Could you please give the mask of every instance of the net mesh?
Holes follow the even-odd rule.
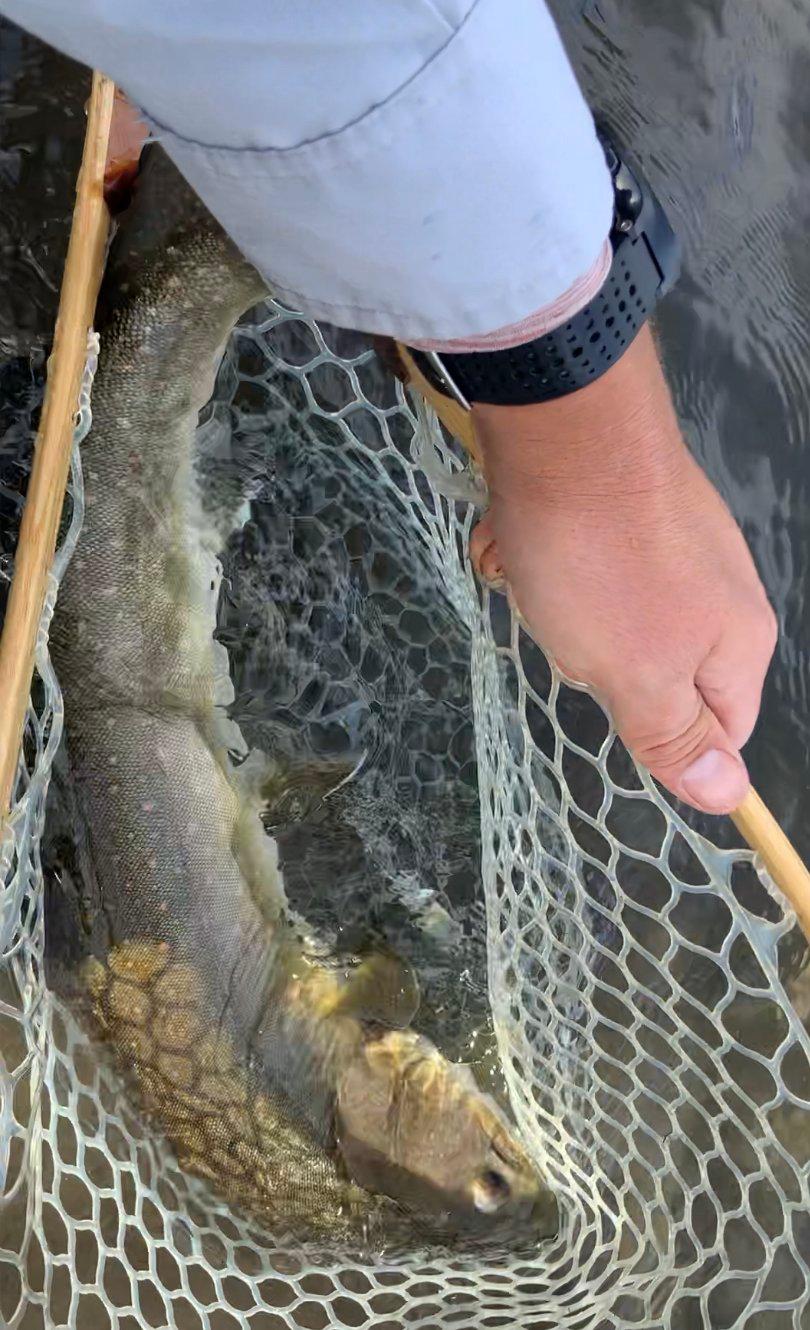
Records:
[[[745,1326],[753,1330],[810,1328],[810,1051],[796,921],[750,854],[705,840],[633,764],[591,698],[568,687],[527,637],[503,596],[476,586],[465,549],[480,492],[458,449],[379,367],[371,350],[270,303],[237,328],[202,435],[203,452],[214,471],[222,432],[246,447],[280,418],[296,426],[272,457],[274,503],[282,516],[292,490],[305,505],[289,532],[286,580],[265,616],[294,601],[302,617],[284,636],[291,671],[258,719],[248,700],[272,626],[241,625],[234,654],[235,718],[268,744],[285,742],[265,718],[284,702],[290,727],[314,754],[363,750],[366,779],[344,803],[385,908],[395,899],[416,929],[436,936],[430,1009],[445,1012],[443,1047],[459,1055],[469,1022],[452,1024],[461,1000],[487,1009],[515,1118],[560,1198],[561,1234],[532,1254],[490,1261],[450,1255],[323,1252],[264,1229],[179,1169],[163,1141],[130,1104],[115,1071],[44,982],[41,842],[49,777],[63,726],[58,688],[47,657],[47,626],[61,571],[82,521],[78,448],[72,478],[72,515],[51,580],[3,870],[0,923],[0,1320],[9,1327],[321,1327],[329,1325],[494,1327]],[[265,497],[257,465],[255,519],[232,562],[232,613],[249,600],[260,563],[247,557]],[[480,808],[480,879],[477,914],[461,891],[471,810]],[[457,842],[429,831],[443,814],[458,831]],[[290,862],[299,814],[287,812]],[[76,442],[89,423],[86,383]],[[421,792],[410,811],[401,798],[405,786]],[[222,636],[238,636],[225,605]],[[351,901],[351,874],[333,916]]]

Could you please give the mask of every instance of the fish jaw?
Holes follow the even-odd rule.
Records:
[[[390,1031],[365,1039],[357,1055],[341,1074],[336,1097],[336,1139],[343,1163],[353,1180],[368,1191],[386,1194],[414,1213],[439,1222],[445,1231],[501,1235],[505,1230],[541,1238],[556,1235],[559,1225],[557,1199],[539,1175],[493,1102],[478,1090],[468,1069],[449,1062],[426,1040],[411,1031]]]

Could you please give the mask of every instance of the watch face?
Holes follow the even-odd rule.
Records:
[[[615,210],[615,225],[617,230],[624,232],[630,231],[641,214],[644,198],[639,181],[627,165],[623,162],[618,168],[614,176]]]

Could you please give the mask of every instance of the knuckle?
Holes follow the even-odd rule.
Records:
[[[749,619],[739,660],[736,668],[744,673],[749,673],[761,679],[764,675],[773,656],[778,640],[778,620],[770,605],[766,603],[757,607],[756,613]]]
[[[480,558],[481,554],[486,548],[490,541],[491,537],[488,532],[479,525],[473,529],[470,536],[468,549],[471,560],[475,562]]]
[[[477,522],[473,527],[470,536],[469,543],[471,548],[479,548],[484,547],[495,540],[495,528],[491,512],[487,511]]]
[[[763,589],[760,587],[760,593],[751,606],[747,616],[749,639],[755,647],[767,652],[769,656],[773,653],[778,639],[779,627],[778,618]]]
[[[763,617],[762,630],[763,645],[767,651],[768,657],[772,656],[777,644],[779,635],[779,628],[778,619],[770,603],[766,602],[765,613]]]
[[[496,547],[491,530],[478,528],[472,533],[469,543],[469,557],[474,569],[479,576],[483,575],[486,563],[491,561]]]

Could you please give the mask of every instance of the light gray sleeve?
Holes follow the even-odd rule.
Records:
[[[106,71],[142,107],[156,135],[217,217],[285,301],[332,322],[411,340],[460,338],[514,323],[556,300],[594,265],[609,231],[612,209],[610,180],[588,110],[543,0],[210,0],[2,0],[3,12],[61,49]]]

